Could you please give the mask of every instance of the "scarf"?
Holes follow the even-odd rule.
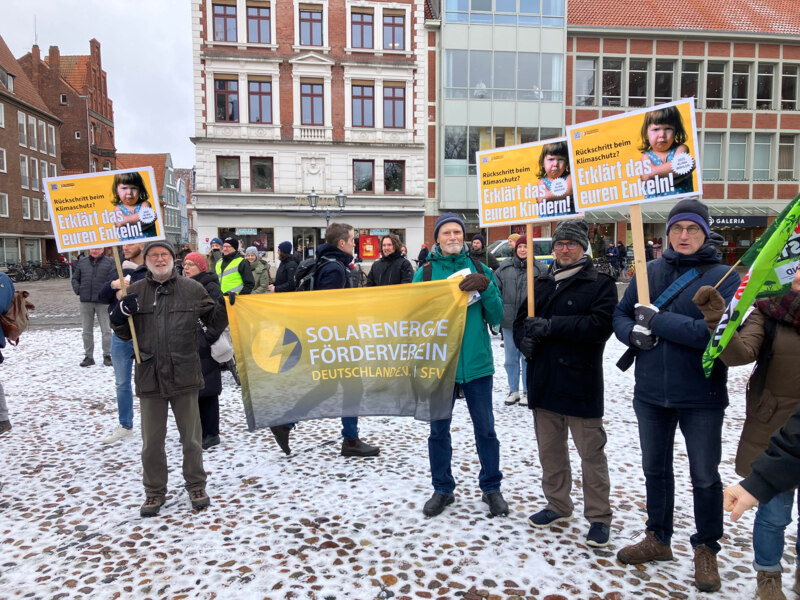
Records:
[[[756,301],[756,308],[765,315],[774,319],[779,322],[793,327],[800,331],[800,293],[791,290],[787,295],[777,297],[760,299]]]
[[[560,282],[573,276],[583,269],[588,258],[583,257],[571,266],[563,268],[559,268],[557,265],[557,261],[554,260],[552,274],[556,282]]]

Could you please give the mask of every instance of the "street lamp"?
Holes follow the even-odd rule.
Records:
[[[345,208],[347,197],[343,192],[341,186],[339,192],[336,196],[336,209],[327,205],[321,208],[318,208],[320,196],[317,194],[312,186],[312,191],[307,197],[307,201],[313,214],[322,214],[326,220],[326,230],[329,225],[330,220],[332,216],[336,216],[342,213]]]

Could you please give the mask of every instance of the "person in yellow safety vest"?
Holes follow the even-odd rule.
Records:
[[[240,295],[247,295],[251,293],[255,285],[254,278],[251,271],[250,264],[238,253],[239,243],[235,237],[226,237],[222,245],[222,259],[216,263],[215,271],[220,281],[220,286],[223,293],[233,292]]]

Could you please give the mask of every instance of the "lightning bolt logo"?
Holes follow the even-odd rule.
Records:
[[[288,371],[298,364],[302,354],[302,346],[297,335],[291,329],[282,329],[274,324],[270,324],[262,329],[255,337],[252,346],[252,354],[257,365],[265,371],[276,374]]]

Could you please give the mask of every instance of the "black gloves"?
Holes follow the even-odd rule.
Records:
[[[124,296],[120,301],[119,307],[121,314],[128,318],[139,311],[139,306],[137,294],[133,293]]]
[[[226,296],[229,300],[231,306],[235,305],[235,300],[237,295],[234,291],[230,291],[226,293],[225,293],[220,297],[219,302],[224,305]]]
[[[460,290],[469,292],[474,291],[483,292],[489,287],[490,279],[484,275],[476,273],[470,273],[469,275],[465,276],[458,286]]]
[[[636,324],[646,329],[652,329],[652,322],[654,318],[659,312],[658,308],[651,304],[648,305],[636,304],[634,312],[634,319]]]
[[[639,325],[635,325],[630,334],[629,339],[631,347],[641,350],[652,350],[658,342],[658,338],[652,334],[651,330],[643,328]]]
[[[530,337],[525,336],[521,341],[519,349],[520,351],[527,360],[531,360],[537,345],[537,341]]]
[[[526,317],[524,322],[525,332],[525,336],[537,339],[546,337],[550,335],[551,327],[551,322],[549,319],[538,317]]]

